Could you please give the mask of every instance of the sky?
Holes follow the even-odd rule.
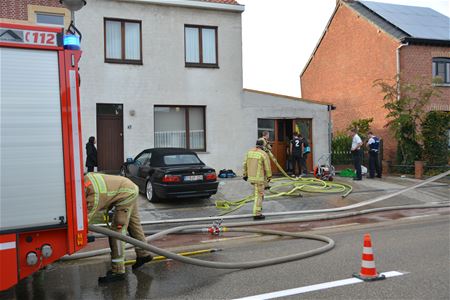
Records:
[[[245,10],[242,16],[243,36],[243,56],[244,88],[252,89],[297,97],[301,96],[299,76],[306,64],[326,26],[336,5],[336,0],[238,0],[239,3],[245,5]],[[372,0],[370,1],[407,5],[429,7],[450,17],[450,0]]]

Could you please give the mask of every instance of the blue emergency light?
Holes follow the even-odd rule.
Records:
[[[63,44],[65,49],[74,50],[80,50],[80,40],[79,36],[71,34],[65,34],[63,40]]]

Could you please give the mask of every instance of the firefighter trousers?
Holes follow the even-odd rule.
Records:
[[[125,199],[125,204],[120,206],[120,201],[115,207],[115,211],[112,222],[111,229],[124,235],[128,234],[132,237],[143,242],[146,242],[144,233],[141,224],[137,203],[138,192],[136,187],[136,193],[130,194],[129,198]],[[111,238],[109,239],[111,251],[112,272],[117,273],[125,273],[125,242]],[[137,257],[143,257],[151,254],[147,251],[136,247],[135,249]]]
[[[265,184],[263,183],[252,183],[252,184],[254,187],[254,199],[253,214],[254,216],[263,214],[262,213],[262,204],[264,197],[264,190]]]

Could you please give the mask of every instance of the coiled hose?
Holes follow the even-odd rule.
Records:
[[[91,225],[89,225],[89,230],[98,233],[106,235],[132,244],[137,247],[156,253],[160,255],[186,263],[204,267],[224,269],[247,269],[273,265],[292,261],[302,259],[323,253],[330,250],[335,246],[335,242],[331,239],[327,237],[318,235],[288,232],[273,230],[250,228],[226,228],[225,231],[236,232],[240,232],[266,234],[299,238],[321,241],[327,243],[326,245],[312,250],[285,256],[256,261],[244,262],[232,262],[228,263],[224,262],[215,262],[186,257],[151,245],[122,234],[116,232],[109,229]],[[193,225],[189,226],[184,226],[183,229],[199,229],[205,226],[203,225]],[[181,228],[179,228],[164,232],[166,234],[181,231]],[[164,234],[161,234],[157,237],[160,237]]]

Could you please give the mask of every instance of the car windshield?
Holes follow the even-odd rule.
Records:
[[[195,164],[201,164],[201,162],[197,156],[193,154],[175,154],[173,155],[165,155],[164,158],[164,163],[167,165],[176,165]]]

